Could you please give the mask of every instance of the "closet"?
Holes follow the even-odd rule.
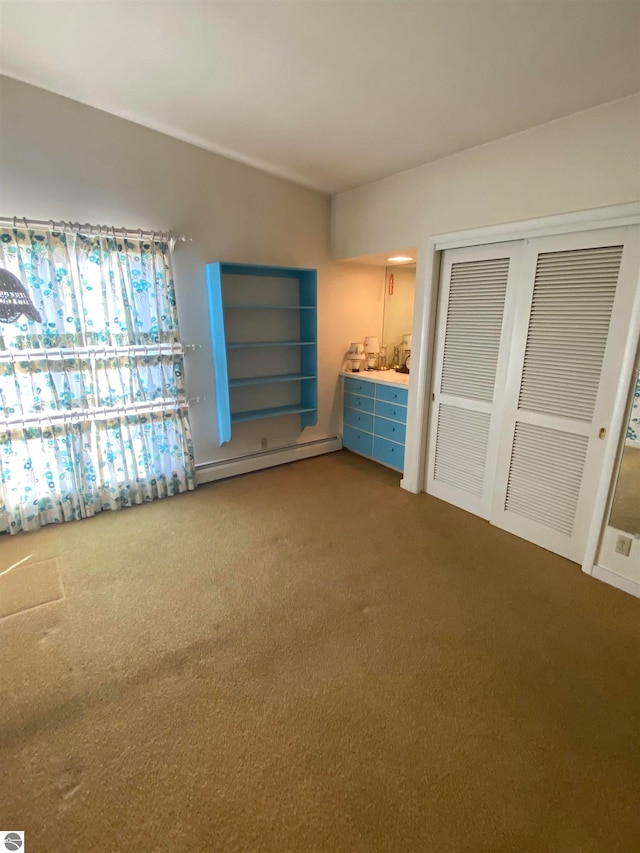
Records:
[[[638,229],[634,226],[445,250],[442,254],[425,491],[478,515],[500,527],[577,562],[581,562],[593,510],[594,496],[603,460],[608,421],[613,410],[619,365],[622,359],[638,274]]]

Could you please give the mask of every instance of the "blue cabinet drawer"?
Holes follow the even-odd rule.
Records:
[[[376,436],[380,436],[401,444],[405,443],[406,426],[402,423],[377,416],[375,416],[374,426],[373,431]]]
[[[368,456],[372,456],[372,449],[373,437],[371,434],[344,424],[343,431],[343,446],[354,451]]]
[[[360,394],[371,397],[375,397],[375,385],[373,382],[359,379],[360,378],[344,377],[344,390],[349,393]]]
[[[374,436],[373,441],[373,458],[377,461],[394,468],[402,471],[404,467],[404,445],[387,440],[378,436]]]
[[[343,417],[344,424],[348,425],[367,432],[373,432],[374,416],[370,413],[360,410],[345,407]]]
[[[349,407],[350,408],[357,409],[368,412],[373,412],[374,408],[374,399],[363,395],[345,392],[344,399],[344,404],[345,408]]]
[[[375,413],[383,417],[406,423],[406,416],[407,410],[405,406],[387,402],[380,400],[375,400]]]
[[[404,388],[400,388],[378,384],[376,391],[376,399],[406,406],[408,399],[408,389]]]

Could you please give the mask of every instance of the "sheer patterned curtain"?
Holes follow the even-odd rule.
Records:
[[[183,375],[183,352],[180,344],[170,257],[167,245],[159,242],[13,228],[0,230],[0,527],[0,532],[14,533],[168,496],[194,488],[193,455]]]

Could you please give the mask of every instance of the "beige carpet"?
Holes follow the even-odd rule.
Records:
[[[400,491],[393,472],[344,452],[203,487],[192,494],[0,541],[0,569],[31,554],[34,562],[58,558],[66,598],[0,620],[0,821],[6,828],[25,829],[29,853],[75,851],[373,851],[613,853],[638,850],[640,831],[640,601],[583,575],[578,567],[440,501]]]
[[[625,446],[621,462],[610,515],[610,525],[619,530],[631,533],[640,534],[640,448]]]
[[[28,559],[23,564],[6,567],[3,563],[0,567],[0,618],[22,612],[63,598],[64,593],[61,587],[59,567],[55,559],[38,562]]]

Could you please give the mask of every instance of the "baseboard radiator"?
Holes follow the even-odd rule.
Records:
[[[338,436],[332,436],[327,438],[305,443],[287,446],[275,449],[223,460],[196,464],[196,484],[198,485],[295,461],[337,451],[342,449],[342,439]]]

